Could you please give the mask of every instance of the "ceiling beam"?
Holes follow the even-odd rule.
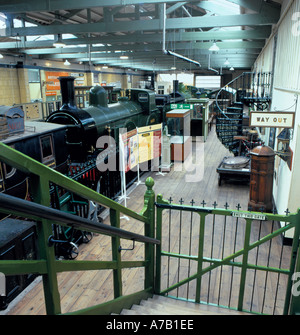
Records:
[[[273,2],[272,4],[262,0],[227,0],[227,2],[233,3],[242,7],[246,9],[249,9],[259,13],[275,16],[279,18],[280,14],[281,7],[278,3],[276,6]]]
[[[175,67],[185,69],[198,69],[199,67],[191,63],[186,62],[182,61],[173,63],[173,62],[167,59],[163,61],[163,60],[158,59],[154,65],[152,59],[147,60],[132,62],[134,61],[126,61],[118,60],[112,61],[98,60],[94,60],[91,62],[95,65],[97,65],[118,66],[134,68],[139,68],[140,66],[147,67],[148,70],[157,70],[162,67],[170,70],[171,67],[175,65]],[[236,68],[251,68],[254,61],[251,59],[233,63],[232,65]],[[211,62],[211,66],[225,69],[224,62],[226,60],[222,60],[218,62]],[[209,63],[207,59],[201,62],[201,68],[206,69]],[[88,61],[88,59],[81,59],[81,61]]]
[[[177,3],[173,5],[166,9],[166,15],[168,15],[172,13],[184,5],[188,3],[186,2],[177,2]]]
[[[68,59],[71,60],[87,60],[91,58],[91,60],[101,60],[102,62],[106,62],[120,60],[120,53],[116,54],[96,53],[92,53],[89,58],[89,53],[76,53],[72,54],[51,55],[51,57],[40,57],[50,60]],[[228,53],[212,55],[206,54],[201,54],[193,52],[186,57],[191,57],[197,61],[201,62],[206,60],[210,57],[212,61],[218,60],[222,60],[224,62],[227,58],[236,62],[241,62],[245,60],[255,60],[258,54],[253,54],[249,53],[245,55],[246,54],[240,54]],[[174,62],[172,61],[178,62],[178,59],[172,56],[163,54],[157,51],[152,52],[136,52],[127,54],[129,57],[127,62],[148,60],[155,61],[161,60],[165,60],[170,63]]]
[[[204,9],[206,11],[208,11],[217,15],[231,15],[232,13],[232,11],[222,4],[223,3],[218,4],[208,1],[202,1],[197,4],[197,7]]]
[[[161,30],[161,19],[154,19],[152,20],[142,20],[109,22],[105,23],[101,22],[94,23],[76,24],[53,25],[32,27],[8,28],[0,30],[0,36],[6,37],[17,36],[27,36],[65,33],[66,31],[71,34],[82,33],[106,32],[107,33],[121,32],[138,31],[154,31]],[[277,19],[271,16],[270,17],[258,14],[245,14],[241,15],[211,16],[176,18],[170,18],[166,19],[166,29],[181,29],[204,28],[213,28],[222,27],[268,25],[277,23]]]
[[[98,55],[104,54],[109,55],[116,54],[115,51],[120,50],[128,53],[133,52],[148,52],[157,51],[162,53],[162,45],[158,43],[159,44],[154,44],[140,45],[136,44],[132,45],[128,45],[109,47],[99,47],[95,48],[91,51],[97,52],[98,49]],[[245,50],[246,49],[261,49],[265,43],[260,41],[234,41],[232,42],[219,42],[218,44],[219,48],[224,50],[237,49]],[[183,51],[187,54],[194,50],[208,50],[212,43],[210,42],[194,43],[190,43],[180,42],[175,44],[175,48],[176,52]],[[74,49],[72,53],[68,53],[66,48],[61,48],[59,52],[56,49],[56,53],[44,54],[46,57],[53,58],[77,58],[76,56],[81,54],[85,54],[89,51],[81,52],[80,48]],[[37,54],[42,54],[42,52],[38,52]],[[120,54],[118,51],[117,54]],[[28,54],[28,50],[26,53]]]
[[[44,55],[61,54],[84,53],[89,52],[89,47],[70,47],[72,48],[65,47],[59,51],[55,48],[35,49],[30,49],[22,50],[23,53],[30,55]],[[239,44],[243,46],[242,48],[233,48],[229,49],[227,44],[227,48],[225,46],[220,49],[217,54],[223,54],[228,52],[241,55],[246,53],[259,54],[261,47],[257,48],[252,48],[244,49],[245,44]],[[211,54],[211,51],[208,50],[208,48],[194,48],[187,44],[185,48],[180,45],[176,46],[175,50],[182,49],[183,51],[190,50],[197,50],[201,52],[201,54]],[[126,49],[128,50],[143,51],[144,49],[147,53],[152,50],[159,50],[160,53],[162,48],[155,48],[150,46],[147,48],[137,48],[139,47],[131,48]],[[95,52],[108,51],[103,47],[92,47],[90,51]],[[207,46],[211,46],[208,43]],[[114,49],[117,50],[117,48]]]
[[[186,32],[166,33],[166,42],[174,42],[174,40],[180,42],[211,40],[223,40],[221,41],[240,39],[263,40],[267,39],[270,35],[271,31],[271,27],[267,26],[262,27],[258,27],[252,30],[238,30],[234,31],[230,30],[226,31],[218,30],[220,31],[190,32]],[[145,42],[149,43],[156,42],[161,42],[162,36],[156,33],[150,34],[140,34],[134,33],[134,34],[118,36],[119,35],[108,36],[80,38],[64,39],[63,41],[66,45],[89,44],[101,43],[105,44],[126,43],[131,42],[140,43]],[[0,49],[11,49],[32,48],[39,48],[52,47],[53,43],[53,40],[49,40],[45,41],[25,41],[24,43],[18,42],[0,42]],[[52,48],[53,49],[47,51],[50,53],[58,53],[57,49]],[[37,53],[40,51],[32,49],[32,53]],[[40,49],[41,53],[45,53],[43,49]]]
[[[25,1],[21,0],[2,0],[0,6],[0,12],[7,13],[18,13],[38,11],[52,11],[61,10],[84,9],[96,7],[109,7],[116,6],[137,5],[141,4],[141,0],[112,0],[108,1],[104,0],[87,0],[83,1],[77,0],[38,0],[40,1],[33,0],[29,0]],[[174,4],[174,0],[143,0],[142,3],[147,4],[169,3]],[[198,2],[198,0],[185,1],[188,2]]]

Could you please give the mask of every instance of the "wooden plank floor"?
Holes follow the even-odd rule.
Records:
[[[218,186],[218,176],[216,169],[223,157],[231,155],[219,141],[213,128],[204,145],[204,158],[201,162],[204,168],[204,173],[201,179],[194,182],[186,182],[186,173],[180,164],[175,164],[169,173],[164,176],[159,175],[155,172],[150,172],[143,176],[142,180],[151,175],[155,181],[154,190],[156,194],[160,193],[166,198],[172,197],[174,203],[179,203],[181,197],[187,205],[193,199],[198,206],[204,200],[210,208],[215,201],[222,209],[226,201],[234,209],[239,202],[242,208],[246,211],[249,194],[249,184],[223,183],[221,187]],[[69,312],[111,300],[113,296],[113,277],[111,269],[103,271],[71,272],[58,274],[58,279],[62,310],[63,313]],[[14,315],[40,315],[45,313],[42,283],[40,280],[28,293],[16,299],[4,313]],[[111,239],[106,236],[95,236],[90,243],[81,245],[78,259],[91,260],[111,260]],[[134,269],[130,270],[124,269],[122,273],[123,285],[123,294],[129,294],[143,288],[144,274],[143,269]],[[127,206],[137,212],[142,210],[145,185],[141,184],[135,187],[127,201]],[[144,245],[137,242],[134,251],[122,251],[122,260],[141,260],[144,256]],[[142,223],[131,220],[121,219],[121,228],[143,234],[144,230]],[[178,266],[175,262],[170,276],[174,278],[178,276]],[[122,248],[131,248],[131,241],[121,240]],[[183,276],[186,266],[183,261],[180,276]],[[214,285],[212,285],[210,294],[214,295]],[[225,280],[229,274],[224,273]],[[104,222],[110,224],[107,218]]]

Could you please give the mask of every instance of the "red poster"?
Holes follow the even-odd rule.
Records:
[[[153,132],[153,158],[160,157],[161,155],[161,130],[157,130]]]

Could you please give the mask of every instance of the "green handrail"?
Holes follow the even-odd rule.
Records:
[[[70,226],[77,229],[82,229],[96,233],[104,234],[112,236],[117,236],[124,239],[128,239],[140,242],[147,242],[159,245],[160,241],[143,235],[137,234],[121,229],[118,227],[113,227],[109,225],[101,223],[96,223],[85,218],[55,209],[44,206],[8,195],[0,193],[0,202],[1,206],[0,211],[9,214],[13,212],[18,213],[19,216],[25,216],[36,221],[40,220],[41,218],[54,221],[60,225],[69,227]]]
[[[151,177],[146,180],[147,191],[145,193],[144,206],[139,214],[94,191],[8,146],[0,142],[0,161],[10,165],[30,176],[31,195],[37,204],[30,204],[30,202],[18,199],[19,208],[9,207],[2,209],[0,204],[0,211],[26,217],[38,219],[36,223],[37,228],[39,255],[39,260],[0,260],[0,271],[6,275],[25,274],[42,274],[47,314],[61,314],[60,298],[57,279],[57,273],[67,271],[96,270],[109,269],[113,270],[114,286],[114,300],[76,312],[74,314],[108,314],[112,312],[117,313],[123,308],[128,308],[134,303],[138,303],[141,299],[151,296],[154,290],[154,250],[153,243],[159,243],[154,237],[154,205],[155,195],[152,189],[154,183]],[[51,214],[59,214],[55,210],[48,208],[43,214],[38,217],[24,208],[24,201],[28,208],[42,209],[50,205],[50,198],[49,185],[50,181],[55,184],[76,194],[83,198],[96,202],[110,209],[111,228],[105,230],[112,238],[112,261],[78,261],[56,260],[53,245],[49,244],[49,238],[52,234],[52,225],[60,223],[65,224],[76,224],[76,229],[93,231],[97,228],[108,228],[101,225],[94,225],[81,218],[73,216],[71,221],[61,222],[70,219],[71,215],[60,213],[56,220]],[[144,267],[145,271],[145,280],[144,289],[128,296],[122,296],[122,268]],[[145,255],[144,260],[136,261],[122,261],[121,254],[117,251],[120,244],[120,237],[124,238],[145,240]],[[131,234],[120,229],[120,212],[145,224],[145,237]],[[0,199],[7,200],[8,196],[3,195]]]

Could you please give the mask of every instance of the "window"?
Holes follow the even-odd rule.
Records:
[[[221,87],[221,76],[196,76],[195,82],[195,86],[198,88],[211,89],[217,89]]]
[[[48,136],[42,137],[40,141],[41,142],[42,158],[42,162],[49,161],[52,157],[53,159],[53,151],[52,136],[50,135]]]
[[[38,69],[28,69],[28,77],[29,83],[39,83],[40,81],[40,74]]]
[[[164,94],[164,86],[160,86],[159,84],[158,89],[158,94]]]
[[[99,74],[97,73],[93,73],[93,82],[95,83],[99,83]]]
[[[138,96],[138,101],[141,102],[148,102],[148,94],[146,93],[139,93]]]

